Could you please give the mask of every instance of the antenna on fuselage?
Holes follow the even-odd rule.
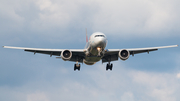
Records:
[[[88,42],[88,38],[87,31],[87,27],[86,29],[86,43]]]

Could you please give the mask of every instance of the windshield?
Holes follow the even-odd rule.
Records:
[[[97,35],[94,37],[106,37],[103,35]]]

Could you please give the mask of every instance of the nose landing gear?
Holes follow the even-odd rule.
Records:
[[[109,68],[112,72],[113,64],[108,63],[106,66],[106,72]]]
[[[97,47],[98,53],[97,57],[98,55],[100,57],[101,56],[102,48],[101,47]]]

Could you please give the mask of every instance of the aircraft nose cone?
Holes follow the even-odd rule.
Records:
[[[101,38],[99,41],[100,44],[104,44],[105,42],[104,38]]]
[[[105,38],[99,38],[97,41],[98,48],[99,47],[105,47],[106,42]]]

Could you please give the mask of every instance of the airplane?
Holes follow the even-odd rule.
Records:
[[[157,47],[142,48],[126,49],[105,49],[107,44],[107,39],[106,35],[101,32],[94,32],[90,37],[88,41],[87,32],[86,35],[86,45],[84,49],[50,49],[34,48],[16,47],[6,46],[2,46],[5,48],[18,49],[22,49],[25,51],[29,52],[33,52],[34,54],[38,53],[47,54],[51,56],[49,57],[55,56],[59,56],[55,58],[60,58],[65,61],[69,61],[76,62],[76,64],[74,64],[74,71],[78,70],[79,72],[81,67],[79,63],[84,63],[87,65],[92,65],[101,60],[102,60],[102,64],[103,63],[107,62],[106,69],[107,70],[112,70],[113,66],[114,65],[110,63],[113,61],[117,61],[119,58],[124,61],[128,59],[130,55],[135,56],[133,55],[146,52],[148,53],[152,51],[155,51],[159,49],[165,48],[178,47],[178,45],[174,45]]]

